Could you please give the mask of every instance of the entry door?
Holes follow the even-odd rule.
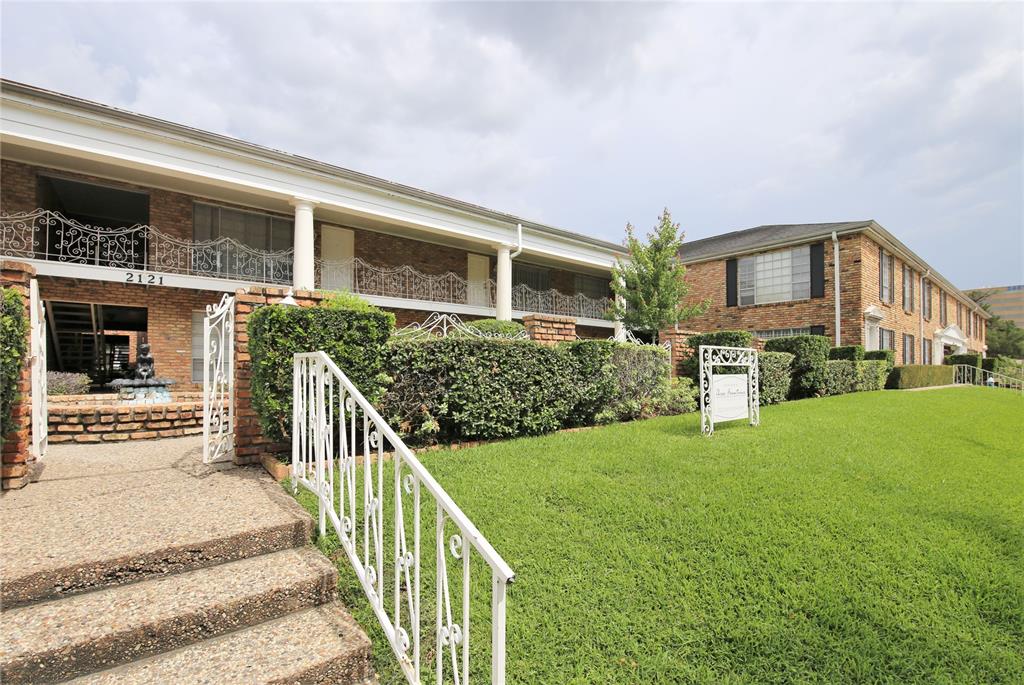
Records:
[[[328,290],[344,290],[353,291],[355,283],[354,244],[354,230],[324,225],[321,229],[321,254],[322,262],[320,284],[321,289]]]
[[[479,306],[490,306],[490,290],[487,282],[490,274],[490,259],[487,255],[467,254],[467,273],[468,288],[467,295],[467,304]]]

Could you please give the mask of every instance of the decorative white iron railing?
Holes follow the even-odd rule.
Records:
[[[955,378],[955,384],[979,385],[989,387],[1006,388],[1019,391],[1024,395],[1024,379],[1018,378],[968,365],[956,365]]]
[[[208,464],[231,459],[233,455],[234,437],[233,431],[234,423],[234,296],[225,293],[218,305],[207,305],[204,321],[203,412],[203,461]]]
[[[333,290],[348,290],[359,294],[437,302],[465,304],[487,307],[495,307],[495,285],[493,280],[471,282],[452,272],[436,275],[425,274],[408,265],[389,267],[372,265],[358,257],[342,261],[316,260],[317,281],[322,289]]]
[[[435,684],[447,682],[465,685],[470,676],[471,599],[486,596],[482,583],[471,584],[480,573],[490,574],[490,617],[481,621],[490,627],[490,682],[505,683],[506,586],[514,580],[513,571],[369,402],[323,351],[294,356],[292,487],[302,486],[317,496],[320,534],[326,534],[329,521],[409,682],[419,684],[423,673],[433,670]],[[421,588],[432,581],[435,586],[433,612]],[[476,641],[472,653],[476,656],[486,656],[487,642]],[[423,632],[429,613],[433,614],[433,631]],[[433,572],[422,560],[434,556]],[[424,527],[434,541],[423,543]],[[432,532],[429,509],[434,508]],[[456,572],[449,576],[450,564]]]
[[[48,393],[47,370],[46,313],[45,305],[40,297],[37,280],[33,278],[30,282],[30,347],[31,417],[31,453],[38,459],[43,459],[48,448]]]
[[[497,339],[529,339],[529,335],[525,330],[521,330],[514,334],[509,335],[496,332],[486,332],[465,323],[455,314],[440,313],[434,312],[424,322],[415,322],[395,331],[394,336],[402,340],[421,340],[433,337],[443,338],[452,335],[459,335],[478,338]]]
[[[604,319],[612,304],[612,298],[592,298],[582,294],[566,295],[555,289],[540,291],[534,290],[525,285],[520,284],[513,287],[512,292],[512,309],[518,311],[554,314],[564,316]]]
[[[190,241],[170,235],[148,225],[114,228],[92,226],[70,219],[55,211],[38,209],[28,212],[0,215],[0,254],[14,257],[33,258],[66,263],[86,264],[118,268],[241,280],[262,283],[287,284],[292,282],[292,250],[273,252],[258,250],[226,237],[205,241]]]

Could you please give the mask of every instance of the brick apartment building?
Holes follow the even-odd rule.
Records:
[[[178,391],[195,390],[203,377],[203,312],[224,294],[255,285],[310,290],[350,290],[395,313],[399,327],[423,320],[436,311],[468,318],[520,319],[534,312],[574,317],[580,336],[606,338],[622,330],[603,316],[610,303],[610,269],[624,247],[318,162],[19,83],[2,81],[0,93],[0,256],[33,265],[47,313],[48,369],[90,373],[100,383],[120,374],[143,338],[151,345],[158,376],[174,379]]]
[[[875,221],[856,222],[761,226],[686,243],[682,252],[693,302],[710,300],[710,308],[704,315],[687,321],[687,328],[701,331],[738,329],[749,330],[761,338],[810,333],[830,336],[836,345],[863,344],[867,350],[894,349],[897,364],[941,364],[946,353],[985,351],[985,327],[990,315]]]

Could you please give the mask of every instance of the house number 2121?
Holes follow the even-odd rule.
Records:
[[[130,272],[126,272],[126,283],[133,283],[147,285],[163,285],[163,275]]]

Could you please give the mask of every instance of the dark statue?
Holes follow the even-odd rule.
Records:
[[[150,352],[151,346],[147,343],[141,343],[139,345],[135,368],[135,378],[144,381],[154,377],[155,373],[154,360]]]

